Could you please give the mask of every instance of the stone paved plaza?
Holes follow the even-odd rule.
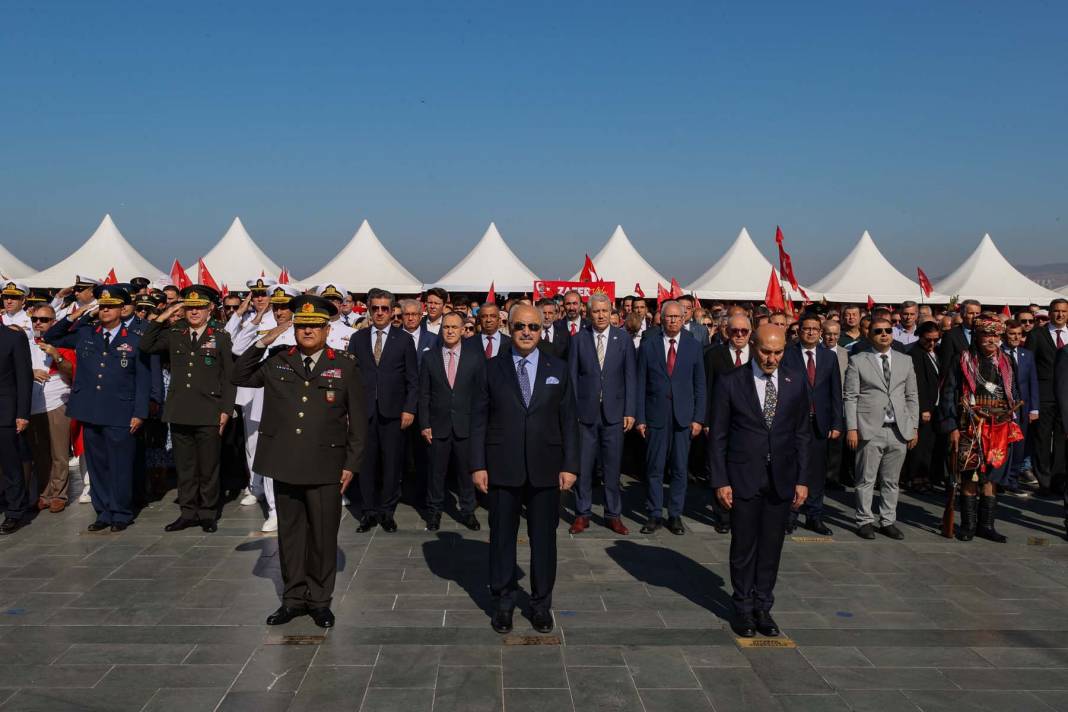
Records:
[[[345,710],[415,712],[422,710],[592,711],[923,710],[1068,710],[1068,546],[1061,535],[1059,505],[1051,501],[1003,499],[1000,514],[1009,545],[950,542],[935,535],[940,503],[903,496],[900,511],[906,541],[862,541],[848,528],[848,495],[838,493],[828,521],[837,535],[831,540],[801,535],[786,543],[774,614],[796,648],[740,648],[726,625],[728,536],[714,533],[703,513],[707,492],[693,488],[686,536],[637,534],[642,485],[628,481],[629,537],[617,537],[598,525],[575,539],[560,525],[554,634],[538,637],[517,611],[515,634],[502,638],[489,628],[486,589],[487,530],[472,534],[447,517],[442,532],[429,534],[411,507],[398,511],[399,532],[357,535],[352,517],[346,513],[340,536],[342,556],[335,606],[339,625],[324,636],[306,617],[280,628],[266,628],[262,619],[278,605],[277,539],[259,534],[260,513],[228,503],[217,534],[161,531],[177,512],[170,496],[148,508],[127,532],[90,534],[91,506],[76,504],[62,514],[45,513],[13,536],[0,540],[0,710]]]

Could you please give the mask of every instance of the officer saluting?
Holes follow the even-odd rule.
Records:
[[[280,625],[308,612],[319,627],[333,627],[335,619],[330,607],[336,577],[337,537],[341,514],[341,496],[361,463],[367,425],[364,389],[355,355],[326,347],[331,318],[337,310],[328,300],[312,295],[303,295],[291,300],[292,326],[296,346],[275,348],[266,360],[263,353],[290,325],[276,326],[245,351],[235,362],[233,381],[238,386],[265,389],[254,469],[274,478],[279,523],[278,540],[284,588],[282,605],[265,620],[268,625]]]
[[[141,336],[122,325],[121,307],[131,301],[129,293],[118,285],[100,285],[94,288],[99,322],[80,319],[89,309],[77,308],[70,315],[59,320],[44,334],[44,340],[53,346],[76,349],[78,366],[67,406],[67,416],[82,422],[86,458],[91,478],[91,498],[98,519],[87,528],[95,533],[109,527],[113,533],[126,529],[133,519],[133,482],[137,449],[136,433],[148,416],[151,381],[151,369],[149,357],[139,351]]]
[[[232,384],[233,365],[231,340],[228,333],[209,317],[219,294],[212,288],[199,284],[187,287],[180,291],[182,299],[171,304],[165,311],[150,322],[141,341],[141,350],[147,353],[169,354],[171,381],[163,412],[163,420],[171,424],[171,434],[178,479],[177,498],[181,510],[178,519],[164,527],[169,533],[198,525],[206,532],[217,532],[220,485],[219,468],[222,432],[233,408],[237,388]],[[169,321],[174,312],[184,307],[186,317],[169,326]]]

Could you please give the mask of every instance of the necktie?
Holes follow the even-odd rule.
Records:
[[[314,364],[313,360],[311,356],[306,356],[303,361],[305,370],[305,374],[307,378],[311,377],[313,370]]]
[[[599,366],[603,371],[605,358],[605,334],[597,334],[597,355]]]
[[[1064,347],[1065,344],[1062,337],[1062,330],[1058,329],[1056,332],[1057,335],[1056,340],[1056,346],[1058,350]]]
[[[546,328],[543,333],[543,340],[547,342],[551,342],[551,338],[550,335],[549,330],[550,329]]]
[[[376,338],[373,351],[373,355],[376,366],[379,364],[383,349],[384,332],[381,330],[377,330],[376,334]]]
[[[765,374],[766,385],[765,390],[765,398],[763,410],[763,415],[767,429],[771,429],[777,406],[777,391],[774,380],[770,374]]]
[[[741,357],[742,349],[736,349],[736,354],[734,366],[739,367],[742,365]]]
[[[195,351],[198,339],[197,335],[195,331],[190,331],[190,349]]]
[[[677,353],[675,345],[676,341],[675,338],[669,339],[669,351],[667,355],[667,361],[666,363],[668,375],[671,376],[675,366]]]
[[[577,332],[577,326],[573,321],[570,325],[570,333],[573,337]]]
[[[938,361],[933,351],[928,353],[929,359],[937,375],[939,372]]]
[[[485,349],[485,357],[488,359],[493,357],[493,336],[488,336]]]
[[[807,374],[809,385],[814,387],[816,378],[816,367],[812,351],[806,351],[807,359]]]
[[[450,388],[454,387],[457,368],[457,361],[455,353],[451,350],[447,351],[449,361],[447,367],[447,377]]]
[[[105,353],[110,346],[111,341],[111,337],[110,333],[105,331],[103,335]]]
[[[528,374],[526,368],[528,362],[525,358],[519,360],[517,367],[517,373],[520,389],[525,407],[529,407],[531,396],[531,386]]]
[[[888,393],[890,389],[891,375],[889,356],[886,354],[881,354],[882,363],[883,377],[887,387]],[[894,419],[894,412],[890,400],[888,399],[885,411],[885,419],[888,421]]]

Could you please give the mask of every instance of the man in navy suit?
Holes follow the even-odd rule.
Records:
[[[400,301],[403,332],[413,339],[413,344],[416,350],[417,366],[421,367],[425,354],[434,348],[440,346],[440,337],[426,329],[421,323],[422,311],[420,303],[413,299],[406,299]]]
[[[798,342],[787,348],[783,363],[792,370],[805,374],[805,381],[809,388],[810,408],[809,419],[812,433],[809,449],[808,496],[800,511],[806,515],[806,528],[828,537],[832,532],[823,521],[823,501],[829,443],[840,438],[844,428],[842,383],[837,354],[821,345],[821,320],[817,314],[807,314],[801,319]],[[787,528],[788,534],[796,527],[797,513],[792,511]]]
[[[500,325],[500,310],[495,302],[486,302],[480,308],[478,318],[481,329],[481,333],[476,337],[471,337],[480,347],[486,359],[491,359],[510,346],[511,341],[509,337],[499,331]]]
[[[556,318],[557,310],[557,302],[550,298],[542,298],[535,303],[542,315],[543,333],[538,347],[550,354],[566,360],[568,357],[571,338],[562,319],[558,322]]]
[[[55,323],[44,335],[44,340],[56,347],[76,349],[78,363],[67,409],[68,416],[82,422],[85,451],[92,484],[90,492],[97,519],[87,529],[94,532],[109,528],[112,532],[124,531],[133,520],[134,475],[137,469],[138,432],[148,415],[152,375],[151,359],[140,351],[140,335],[124,327],[121,317],[121,306],[130,303],[131,297],[125,289],[116,285],[100,285],[95,288],[98,323],[80,319],[84,310],[80,308]]]
[[[731,511],[732,531],[730,569],[736,615],[731,627],[741,637],[753,637],[756,631],[771,637],[780,633],[770,611],[789,511],[798,509],[808,496],[809,455],[812,432],[809,392],[804,373],[781,364],[787,339],[783,329],[767,323],[757,329],[752,366],[736,369],[717,379],[709,444],[711,483],[721,504]]]
[[[29,342],[23,332],[9,327],[0,327],[0,475],[3,485],[3,496],[6,503],[5,518],[0,527],[0,534],[13,534],[21,525],[29,507],[29,494],[24,477],[22,459],[20,452],[20,436],[29,424],[31,405],[32,386],[34,379]]]
[[[1015,361],[1020,398],[1024,404],[1021,412],[1016,418],[1025,438],[1012,444],[1012,457],[1010,463],[1009,481],[1006,487],[1008,491],[1019,493],[1019,475],[1028,456],[1028,445],[1029,425],[1037,421],[1040,414],[1040,395],[1034,354],[1023,345],[1025,339],[1021,323],[1015,320],[1007,320],[1006,325],[1006,343],[1003,350]]]
[[[1027,337],[1027,348],[1034,354],[1040,395],[1040,415],[1032,432],[1034,459],[1034,469],[1041,485],[1040,491],[1054,489],[1062,486],[1066,468],[1066,441],[1065,432],[1067,424],[1061,421],[1055,382],[1055,371],[1057,359],[1068,343],[1068,300],[1058,298],[1051,301],[1049,308],[1049,323],[1045,325],[1036,325]]]
[[[661,333],[644,339],[639,347],[637,377],[637,428],[647,441],[646,462],[648,522],[642,527],[642,533],[653,533],[660,528],[664,503],[663,488],[666,470],[671,473],[670,496],[666,526],[673,534],[680,535],[685,532],[681,519],[685,501],[690,440],[701,433],[706,413],[706,390],[702,346],[694,339],[682,335],[684,309],[677,301],[667,301],[661,307]]]
[[[488,495],[490,531],[490,590],[496,606],[491,625],[499,634],[511,631],[518,580],[516,549],[521,510],[525,507],[531,554],[530,568],[532,624],[538,632],[549,632],[553,626],[551,608],[556,572],[556,530],[559,520],[560,492],[572,488],[579,465],[578,424],[573,387],[566,363],[538,349],[542,328],[540,313],[531,304],[515,304],[509,315],[513,338],[511,346],[487,363],[486,377],[474,400],[472,414],[470,464],[475,488]]]
[[[373,288],[368,294],[368,306],[372,323],[371,327],[357,331],[350,340],[348,350],[357,355],[367,400],[366,407],[369,419],[367,442],[358,478],[363,510],[357,533],[367,532],[380,522],[385,532],[393,533],[398,529],[393,516],[399,499],[400,479],[404,464],[404,431],[414,422],[418,395],[418,369],[416,352],[412,338],[402,330],[391,328],[391,316],[395,300],[391,292]],[[381,473],[381,487],[375,487],[379,469]]]
[[[591,328],[580,331],[570,342],[569,365],[577,399],[579,420],[581,425],[581,462],[576,499],[576,517],[570,529],[570,534],[578,534],[588,528],[592,509],[592,491],[595,463],[600,461],[605,483],[605,515],[607,527],[624,536],[628,532],[621,519],[620,471],[624,436],[634,425],[636,382],[636,356],[631,338],[624,330],[610,326],[611,302],[604,293],[591,294],[588,304]]]

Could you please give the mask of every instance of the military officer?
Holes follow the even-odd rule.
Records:
[[[0,317],[4,326],[13,326],[18,328],[26,334],[29,341],[33,341],[33,333],[32,324],[29,316],[24,309],[24,303],[30,291],[24,284],[13,281],[6,281],[0,293],[3,304],[3,311]]]
[[[331,319],[330,328],[327,345],[332,348],[340,350],[347,350],[348,344],[355,329],[341,321],[341,305],[348,296],[348,291],[340,285],[329,283],[315,287],[315,293],[331,302],[338,311]]]
[[[234,406],[236,388],[232,383],[232,344],[229,334],[209,317],[219,297],[213,288],[198,284],[187,287],[180,291],[182,300],[173,303],[151,321],[141,342],[141,350],[147,353],[169,354],[171,381],[163,412],[163,420],[170,424],[178,484],[177,491],[180,514],[175,521],[165,526],[165,532],[179,531],[199,524],[204,532],[217,532],[220,485],[219,467],[222,434]],[[185,318],[169,325],[172,315],[184,306]]]
[[[100,285],[100,281],[93,278],[77,275],[73,286],[62,289],[57,293],[52,302],[52,306],[56,311],[56,318],[60,319],[79,309],[85,310],[95,305],[93,294],[96,286]],[[71,295],[75,298],[69,304],[65,304],[66,298]]]
[[[234,384],[263,390],[263,411],[254,469],[274,478],[279,517],[278,542],[284,589],[282,605],[265,620],[268,625],[283,624],[306,612],[320,628],[333,627],[335,618],[330,609],[337,568],[337,537],[341,514],[341,496],[361,463],[368,420],[361,374],[353,355],[326,346],[331,318],[337,310],[330,301],[314,295],[303,295],[292,300],[293,326],[279,325],[258,340],[235,361]],[[264,359],[265,350],[285,331],[293,333],[296,346],[276,348]]]
[[[92,533],[108,528],[115,532],[124,531],[133,520],[133,484],[137,446],[136,434],[148,416],[151,381],[150,358],[139,350],[141,336],[122,326],[121,307],[131,301],[129,293],[118,285],[98,285],[94,290],[98,322],[79,319],[87,309],[81,307],[56,322],[44,335],[44,340],[53,346],[76,349],[78,365],[67,408],[68,416],[82,422],[85,451],[92,480],[91,495],[97,518],[88,528]]]

